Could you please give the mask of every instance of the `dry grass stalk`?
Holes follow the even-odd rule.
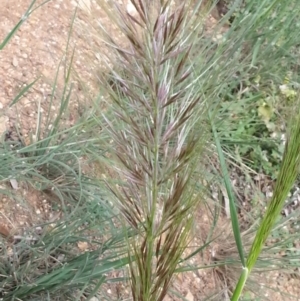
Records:
[[[193,93],[193,86],[186,87],[193,68],[189,68],[189,53],[192,46],[184,37],[189,15],[189,7],[182,5],[171,12],[170,1],[160,1],[155,7],[152,1],[131,0],[139,16],[134,16],[122,10],[117,4],[112,19],[116,20],[119,27],[129,42],[129,49],[121,48],[111,36],[105,35],[106,42],[118,54],[117,68],[111,69],[113,85],[107,85],[107,79],[102,81],[110,97],[109,104],[111,115],[105,114],[105,126],[113,142],[113,147],[110,154],[113,158],[113,166],[117,172],[120,185],[114,185],[111,180],[108,185],[115,196],[119,207],[128,224],[139,232],[139,240],[129,241],[131,258],[130,269],[132,294],[134,300],[163,300],[168,290],[172,276],[179,260],[189,241],[190,232],[193,221],[193,213],[199,200],[195,194],[192,176],[201,152],[199,145],[203,145],[205,140],[205,129],[200,136],[192,129],[205,113],[204,105],[198,93]]]

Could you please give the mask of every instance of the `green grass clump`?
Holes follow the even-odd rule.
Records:
[[[36,125],[31,129],[31,143],[26,145],[19,133],[17,124],[14,133],[3,133],[0,144],[0,172],[1,196],[5,195],[26,207],[26,200],[22,200],[18,192],[9,189],[9,181],[17,182],[20,189],[30,190],[30,193],[40,193],[51,205],[50,211],[55,218],[37,221],[33,219],[32,224],[22,230],[22,234],[1,239],[0,258],[0,298],[5,301],[18,300],[76,300],[92,295],[98,294],[98,288],[104,283],[110,281],[109,273],[128,264],[128,258],[124,250],[125,243],[122,231],[114,226],[119,217],[107,199],[103,184],[83,171],[82,158],[88,155],[92,146],[97,148],[99,156],[102,146],[90,134],[96,131],[95,122],[86,116],[79,118],[74,126],[65,129],[64,118],[68,113],[70,100],[73,96],[73,91],[70,74],[71,66],[64,69],[65,78],[64,87],[57,113],[52,109],[57,87],[57,81],[60,65],[52,87],[52,93],[46,117],[46,123],[42,123],[42,111],[38,110]],[[33,1],[27,12],[19,23],[9,34],[1,45],[1,50],[27,17],[38,8]],[[35,83],[35,81],[24,88],[12,102],[15,106]],[[78,246],[82,243],[86,243],[88,247],[83,252]],[[34,216],[28,207],[28,215]]]

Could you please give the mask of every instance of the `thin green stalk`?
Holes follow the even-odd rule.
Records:
[[[38,8],[33,9],[33,7],[36,2],[36,0],[33,0],[29,6],[27,10],[22,16],[19,21],[14,27],[8,34],[4,39],[0,45],[0,50],[2,50],[8,43],[20,27],[28,18],[33,12],[33,11],[37,9]],[[37,6],[39,7],[46,3],[47,2],[51,1],[49,0],[48,0]]]
[[[276,183],[274,193],[271,199],[270,203],[258,229],[247,259],[246,266],[249,272],[246,275],[242,274],[232,297],[232,301],[238,301],[248,276],[252,270],[270,233],[275,222],[281,211],[288,194],[292,187],[299,173],[300,159],[300,112],[293,119],[290,129],[289,138],[286,143],[282,163]]]
[[[225,183],[226,191],[227,191],[230,204],[230,213],[233,231],[235,240],[239,254],[242,265],[246,272],[246,264],[241,236],[236,207],[236,203],[232,187],[230,181],[230,179],[226,165],[220,141],[210,112],[209,112],[211,123],[213,133],[220,162],[222,173],[223,178]]]

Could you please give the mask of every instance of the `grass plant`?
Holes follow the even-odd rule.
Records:
[[[18,124],[13,135],[3,132],[0,145],[1,152],[0,169],[1,197],[5,196],[10,198],[11,202],[19,202],[26,207],[30,217],[34,214],[18,192],[11,189],[9,183],[12,179],[18,183],[19,190],[29,190],[29,193],[40,193],[51,205],[51,212],[55,218],[37,221],[33,219],[33,224],[27,226],[20,234],[5,238],[0,237],[1,246],[0,251],[0,298],[5,301],[18,300],[78,300],[98,293],[98,288],[109,280],[109,273],[128,264],[127,255],[124,251],[123,230],[117,229],[114,223],[119,219],[117,214],[105,197],[104,187],[98,179],[92,178],[83,171],[82,158],[87,155],[87,146],[92,145],[97,148],[99,154],[102,146],[98,144],[97,139],[86,134],[95,131],[95,125],[93,121],[85,116],[78,120],[74,126],[65,129],[64,116],[68,114],[69,106],[69,101],[73,94],[72,85],[70,81],[71,61],[64,70],[65,74],[64,90],[58,108],[58,112],[53,112],[52,106],[57,87],[57,82],[54,78],[51,100],[48,105],[46,123],[42,124],[42,111],[38,110],[35,127],[30,134],[33,138],[30,144],[25,144],[18,130]],[[18,24],[7,36],[1,46],[3,48],[28,16],[40,7],[33,1],[22,19]],[[12,101],[12,105],[16,107],[35,82],[25,87]],[[79,247],[81,243],[86,243],[87,247],[83,252]],[[104,291],[102,297],[106,295]]]
[[[273,241],[267,239],[280,231],[280,225],[289,225],[299,219],[295,212],[292,219],[278,219],[279,213],[299,172],[299,112],[295,109],[290,123],[282,119],[297,103],[297,99],[280,95],[280,88],[287,74],[291,74],[288,87],[298,94],[297,67],[299,63],[299,35],[297,30],[299,9],[295,0],[284,1],[272,0],[234,1],[227,15],[208,33],[205,29],[206,15],[201,13],[203,3],[191,1],[174,5],[170,0],[160,1],[130,0],[136,12],[127,12],[115,1],[99,1],[99,5],[120,37],[120,42],[99,19],[93,31],[109,52],[102,51],[101,61],[106,66],[97,73],[100,91],[93,109],[77,120],[74,126],[64,130],[62,117],[68,112],[73,93],[71,81],[72,59],[66,64],[64,88],[57,115],[52,115],[49,104],[46,126],[40,123],[42,113],[38,113],[34,138],[28,146],[20,142],[12,148],[12,141],[1,140],[0,181],[4,186],[12,178],[22,185],[28,185],[50,197],[51,203],[62,215],[55,223],[46,221],[41,225],[43,232],[37,236],[34,227],[28,230],[34,239],[28,243],[27,234],[10,247],[2,240],[0,272],[1,300],[71,300],[90,299],[94,296],[105,299],[104,284],[111,282],[110,272],[127,267],[128,277],[117,279],[124,282],[129,279],[133,301],[162,301],[169,291],[175,273],[201,268],[188,266],[188,259],[210,247],[215,240],[221,204],[207,202],[207,184],[216,179],[226,187],[229,200],[232,227],[227,248],[231,255],[217,258],[213,266],[232,279],[224,292],[214,294],[209,300],[230,298],[234,301],[241,298],[243,287],[250,291],[253,284],[252,272],[265,272],[269,269],[278,269],[291,273],[299,266],[293,242],[299,238],[297,232],[284,234],[286,238]],[[229,158],[241,167],[250,160],[249,149],[271,139],[271,135],[280,130],[289,133],[280,165],[273,196],[262,219],[245,231],[241,231],[240,210],[231,181]],[[200,206],[207,206],[212,214],[212,223],[206,241],[191,254],[187,252],[194,233],[195,213]],[[259,113],[264,102],[271,105],[279,121],[276,127],[264,128],[266,135],[257,137],[261,124],[267,125]],[[25,15],[0,45],[1,50],[29,15],[38,7],[33,1]],[[84,172],[86,162],[95,167],[100,167],[102,175]],[[22,90],[11,103],[16,106],[35,81]],[[77,248],[80,241],[92,245],[82,255]],[[230,18],[232,22],[220,39],[214,39]],[[3,188],[1,193],[14,197],[14,192]],[[246,151],[238,153],[240,144],[248,145]],[[55,78],[52,91],[54,101],[56,82]],[[277,256],[284,250],[286,257]],[[212,163],[221,170],[219,175]],[[271,148],[279,146],[270,142]]]
[[[114,181],[107,181],[107,185],[115,197],[116,203],[127,224],[138,231],[138,237],[128,241],[128,253],[132,295],[134,300],[163,300],[168,291],[173,274],[182,255],[190,240],[190,232],[193,220],[193,213],[201,199],[198,192],[193,187],[195,166],[201,156],[206,137],[206,129],[204,123],[202,133],[194,131],[195,121],[199,122],[206,113],[206,108],[196,85],[191,86],[189,90],[185,88],[192,69],[186,67],[192,43],[184,43],[182,39],[185,27],[188,22],[186,9],[183,4],[174,11],[170,11],[170,1],[162,2],[156,7],[152,4],[145,2],[131,1],[139,15],[134,17],[121,11],[118,7],[111,15],[117,16],[117,24],[130,44],[128,49],[121,48],[115,40],[106,34],[105,38],[111,49],[115,49],[116,59],[112,62],[118,69],[112,69],[113,86],[108,84],[107,75],[102,75],[102,86],[110,96],[108,106],[112,115],[104,114],[104,122],[102,126],[111,138],[112,142],[108,167],[114,169],[115,174]],[[123,69],[127,77],[121,75]]]

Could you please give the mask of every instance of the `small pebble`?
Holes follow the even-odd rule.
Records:
[[[16,67],[18,66],[18,61],[16,57],[14,55],[13,59],[12,64],[15,68]]]

